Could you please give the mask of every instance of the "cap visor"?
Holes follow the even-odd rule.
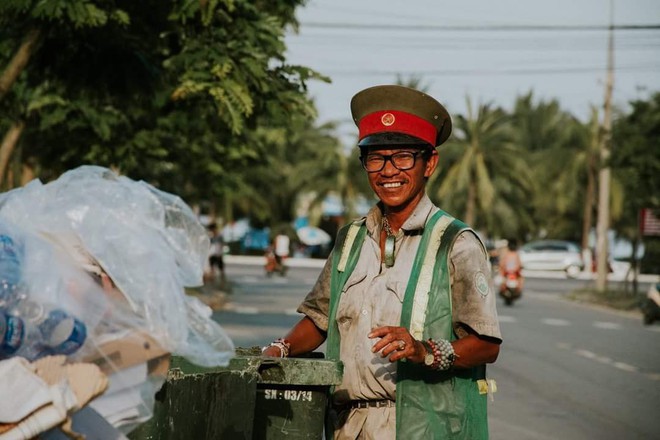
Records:
[[[367,136],[358,143],[358,147],[386,146],[409,147],[415,147],[419,148],[424,147],[433,147],[431,144],[419,138],[407,134],[391,132],[387,132],[383,133],[379,133]]]

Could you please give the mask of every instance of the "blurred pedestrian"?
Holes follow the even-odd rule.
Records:
[[[281,233],[277,234],[274,240],[274,251],[278,266],[283,266],[284,260],[289,257],[290,247],[290,239],[285,233],[279,232]]]
[[[265,270],[267,276],[271,276],[274,272],[278,272],[282,276],[286,275],[286,267],[284,264],[285,259],[288,258],[290,250],[290,238],[285,234],[281,232],[275,236],[266,250],[265,255],[266,259]]]
[[[205,276],[205,281],[208,283],[212,283],[219,282],[221,286],[224,285],[225,279],[224,252],[224,243],[222,235],[219,231],[216,223],[213,222],[206,226],[209,234],[210,244],[208,259],[208,264]]]

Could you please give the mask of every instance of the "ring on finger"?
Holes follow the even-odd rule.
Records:
[[[406,347],[406,342],[402,340],[398,340],[398,350],[401,351],[405,349]]]

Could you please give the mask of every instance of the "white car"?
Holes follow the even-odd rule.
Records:
[[[541,240],[528,243],[520,248],[520,256],[523,269],[536,270],[564,271],[568,277],[575,278],[584,268],[584,264],[579,245],[573,242],[560,240]]]

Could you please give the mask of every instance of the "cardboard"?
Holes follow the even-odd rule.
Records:
[[[160,346],[151,336],[144,332],[138,331],[132,331],[110,340],[99,342],[94,352],[83,361],[95,363],[105,374],[111,374],[115,371],[124,369],[162,357],[167,357],[169,360],[169,352]]]

